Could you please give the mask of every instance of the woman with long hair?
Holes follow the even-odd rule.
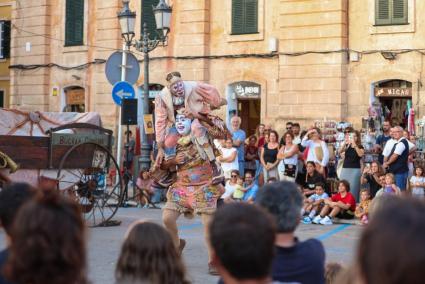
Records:
[[[185,268],[181,257],[177,251],[171,237],[164,227],[154,223],[138,221],[131,225],[121,250],[115,273],[117,284],[134,284],[138,283],[161,284],[185,284],[190,282],[186,280],[185,273]]]
[[[306,163],[306,173],[305,180],[303,186],[303,194],[308,197],[309,196],[315,193],[315,189],[316,185],[317,184],[321,183],[326,184],[326,182],[325,178],[321,174],[317,172],[315,165],[315,163],[311,161],[310,161]]]
[[[34,199],[26,203],[19,211],[11,230],[11,244],[8,259],[4,269],[6,277],[14,284],[87,284],[86,273],[86,242],[85,225],[80,210],[79,205],[69,198],[62,195],[55,189],[40,189]]]
[[[382,186],[380,182],[380,177],[384,175],[384,172],[382,167],[379,162],[380,161],[373,161],[368,168],[367,166],[366,166],[361,177],[361,183],[362,185],[366,185],[369,189],[371,198],[373,199],[374,198],[376,194]]]
[[[260,153],[260,161],[263,168],[264,180],[267,181],[270,177],[274,177],[278,179],[278,175],[277,166],[279,162],[277,155],[279,150],[278,135],[275,130],[270,131],[269,142],[265,144]]]
[[[295,182],[297,174],[298,157],[299,149],[298,145],[293,143],[294,136],[291,132],[287,132],[283,135],[284,145],[280,149],[278,153],[277,157],[280,162],[279,167],[279,177],[281,181],[285,180],[287,181],[291,181]]]
[[[253,135],[248,138],[248,145],[245,145],[245,170],[249,170],[255,172],[256,172],[257,168],[258,160],[259,162],[258,147],[255,145],[257,144],[257,140],[256,136]]]
[[[307,162],[310,161],[314,162],[316,169],[320,174],[325,175],[325,170],[327,165],[329,161],[329,151],[326,142],[321,139],[321,134],[319,128],[313,128],[308,131],[301,141],[301,146],[308,148],[308,151],[306,159]]]
[[[342,169],[339,178],[341,180],[346,180],[350,183],[351,192],[355,198],[356,202],[359,200],[360,185],[361,169],[361,160],[365,153],[363,147],[361,143],[361,137],[359,131],[355,131],[351,132],[345,133],[345,140],[341,147],[339,151],[340,155],[344,158]]]

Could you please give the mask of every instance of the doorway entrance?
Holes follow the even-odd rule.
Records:
[[[85,112],[85,89],[81,87],[77,86],[72,86],[65,89],[64,88],[66,102],[66,106],[64,107],[63,112],[76,112],[81,113]]]
[[[241,127],[246,133],[247,137],[251,136],[251,135],[255,134],[256,128],[260,123],[261,119],[260,115],[261,111],[261,103],[260,99],[239,99],[238,102],[238,113],[241,119]]]
[[[408,102],[412,100],[412,83],[408,81],[400,80],[390,80],[386,81],[383,81],[375,85],[375,96],[377,97],[381,107],[382,115],[384,118],[392,122],[393,125],[398,125],[404,128],[407,126],[408,116],[407,110],[408,108]]]

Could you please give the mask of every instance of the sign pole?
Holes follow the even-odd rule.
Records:
[[[120,168],[121,166],[122,146],[122,129],[121,120],[122,112],[122,108],[123,107],[119,106],[118,128],[117,155],[117,163]],[[127,47],[126,43],[123,43],[122,63],[121,66],[121,81],[125,81],[126,77],[126,73],[127,55]]]

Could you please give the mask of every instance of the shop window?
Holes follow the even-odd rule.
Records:
[[[159,2],[159,0],[142,0],[142,7],[141,28],[142,34],[143,32],[143,26],[145,22],[147,25],[150,40],[151,39],[153,39],[157,37],[156,27],[155,16],[154,18],[153,7],[157,6]]]
[[[66,8],[65,31],[65,46],[79,46],[84,44],[83,36],[84,34],[84,0],[66,0]]]
[[[85,89],[80,87],[70,87],[65,90],[66,104],[65,108],[62,110],[65,112],[78,112],[80,113],[85,112]]]
[[[2,90],[0,90],[0,108],[4,108],[5,104],[5,100],[4,91]]]
[[[231,31],[232,35],[249,34],[258,33],[258,0],[232,0],[232,29]]]
[[[11,27],[11,22],[9,21],[0,21],[0,58],[2,59],[6,58],[10,58],[10,41],[11,39],[10,35]]]
[[[395,25],[408,24],[408,0],[375,0],[375,25]]]

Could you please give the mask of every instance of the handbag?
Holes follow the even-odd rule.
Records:
[[[336,172],[338,178],[341,179],[341,175],[342,171],[345,158],[340,158],[338,161],[337,165]]]

